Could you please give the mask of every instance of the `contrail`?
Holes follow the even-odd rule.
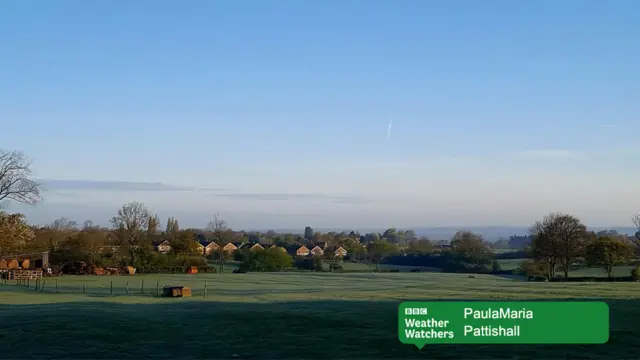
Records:
[[[390,137],[392,128],[392,124],[393,120],[391,120],[388,124],[387,135],[385,141],[386,143]]]

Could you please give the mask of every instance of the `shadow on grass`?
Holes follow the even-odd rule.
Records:
[[[0,343],[7,344],[0,357],[17,359],[38,358],[60,359],[77,358],[179,358],[260,359],[269,358],[292,359],[371,359],[375,358],[430,359],[595,359],[601,358],[624,359],[636,358],[640,348],[640,343],[634,333],[640,323],[640,311],[637,300],[610,300],[612,332],[609,343],[602,345],[499,345],[449,345],[427,346],[422,351],[413,346],[401,344],[397,338],[397,302],[365,301],[304,301],[269,303],[237,303],[179,299],[180,298],[146,304],[124,304],[113,301],[105,302],[76,302],[30,305],[0,305],[0,317],[3,329],[0,333]]]

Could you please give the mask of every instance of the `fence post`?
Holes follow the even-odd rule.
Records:
[[[30,278],[27,278],[26,285],[27,288],[30,288]]]
[[[42,292],[44,291],[44,287],[46,282],[45,283],[44,279],[40,288],[41,293]]]
[[[204,298],[208,297],[207,296],[207,280],[204,280]]]
[[[36,278],[35,287],[35,291],[38,291],[39,287],[39,281],[41,280],[37,279]]]
[[[141,294],[144,294],[144,280],[141,280]]]
[[[113,295],[113,281],[110,281],[110,295]]]
[[[158,297],[159,293],[159,281],[157,281],[156,288],[156,294]]]
[[[129,294],[129,284],[128,280],[125,284],[126,292],[126,294]]]
[[[82,292],[85,293],[86,293],[86,282],[83,282],[82,287]]]
[[[58,279],[56,279],[55,282],[55,292],[57,293],[59,292],[58,287]]]

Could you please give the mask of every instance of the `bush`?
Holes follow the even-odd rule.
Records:
[[[636,265],[631,271],[631,277],[636,280],[640,280],[640,265]]]
[[[314,270],[315,267],[314,260],[310,258],[297,258],[295,261],[294,266],[295,268],[303,270]]]
[[[270,272],[286,270],[292,266],[292,257],[278,249],[264,249],[266,250],[248,251],[244,260],[240,265],[239,269],[256,272]]]
[[[528,279],[528,281],[544,282],[548,282],[549,281],[547,277],[545,276],[529,276]]]
[[[499,272],[501,270],[501,266],[499,262],[495,260],[491,263],[492,272]]]
[[[526,260],[522,262],[519,268],[519,272],[527,276],[546,276],[547,272],[546,265],[532,260]]]

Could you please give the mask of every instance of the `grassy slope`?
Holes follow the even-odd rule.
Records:
[[[634,358],[640,349],[635,333],[640,322],[640,286],[636,283],[534,283],[513,281],[497,277],[477,275],[473,280],[466,275],[421,273],[353,274],[310,274],[282,273],[278,274],[157,275],[125,277],[63,277],[59,279],[59,293],[50,293],[55,289],[50,282],[42,293],[14,285],[0,285],[0,317],[4,331],[0,332],[0,343],[10,344],[1,355],[7,358],[258,358],[417,358],[460,359],[532,357],[534,350],[537,358],[600,358],[606,355],[612,358]],[[612,308],[612,331],[610,344],[591,346],[428,346],[422,350],[400,344],[397,338],[397,306],[400,301],[412,299],[551,299],[555,298],[606,298]],[[186,284],[196,290],[192,299],[169,299],[152,297],[156,284]],[[108,296],[110,280],[114,282],[114,296]],[[139,295],[142,279],[146,284],[145,295]],[[204,279],[208,282],[208,297],[204,299]],[[126,295],[124,285],[128,280],[132,294]],[[88,284],[86,294],[81,293],[82,283]]]

